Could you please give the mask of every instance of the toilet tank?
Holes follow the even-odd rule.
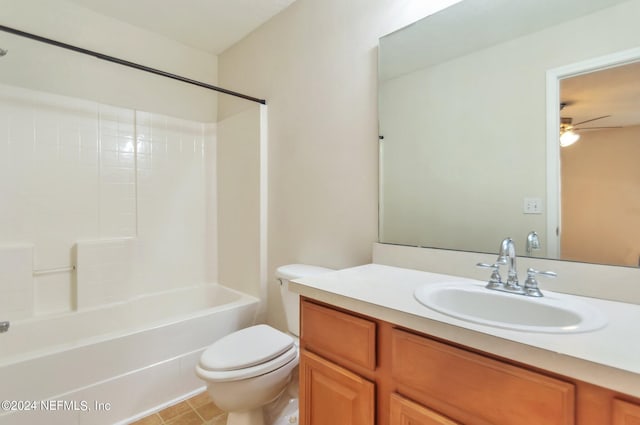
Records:
[[[277,268],[276,273],[276,277],[280,284],[280,290],[282,303],[284,307],[289,332],[299,337],[299,294],[289,291],[289,281],[294,279],[317,275],[333,271],[332,269],[317,266],[302,264],[289,264]]]

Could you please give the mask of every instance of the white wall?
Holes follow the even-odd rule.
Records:
[[[219,81],[221,86],[266,98],[269,112],[269,184],[268,273],[270,284],[275,282],[273,276],[277,265],[300,262],[338,268],[371,262],[371,243],[377,240],[377,79],[377,38],[437,10],[454,1],[425,2],[416,0],[387,1],[383,0],[298,0],[291,6],[219,57]],[[277,286],[273,283],[269,288],[269,322],[285,328]],[[221,228],[228,224],[220,221]]]

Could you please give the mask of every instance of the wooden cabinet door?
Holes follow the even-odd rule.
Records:
[[[347,370],[321,357],[302,349],[300,364],[300,413],[301,425],[373,425],[375,401],[374,384]]]
[[[390,413],[390,424],[395,425],[461,425],[457,422],[455,422],[431,410],[426,407],[404,398],[396,394],[391,394]]]
[[[640,405],[634,404],[621,400],[615,399],[613,402],[613,414],[612,425],[640,425]]]

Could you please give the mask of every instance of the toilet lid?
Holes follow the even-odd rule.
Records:
[[[267,362],[290,350],[294,345],[294,339],[290,336],[267,325],[258,325],[240,330],[224,337],[212,344],[202,355],[200,361],[200,366],[204,369],[212,371],[229,371],[247,368]]]

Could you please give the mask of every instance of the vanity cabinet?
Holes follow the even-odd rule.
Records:
[[[567,377],[563,377],[506,359],[502,359],[385,322],[314,301],[303,297],[301,304],[300,420],[302,425],[516,425],[640,425],[640,400]]]
[[[613,418],[612,425],[640,425],[640,404],[636,404],[617,399],[613,400]]]

